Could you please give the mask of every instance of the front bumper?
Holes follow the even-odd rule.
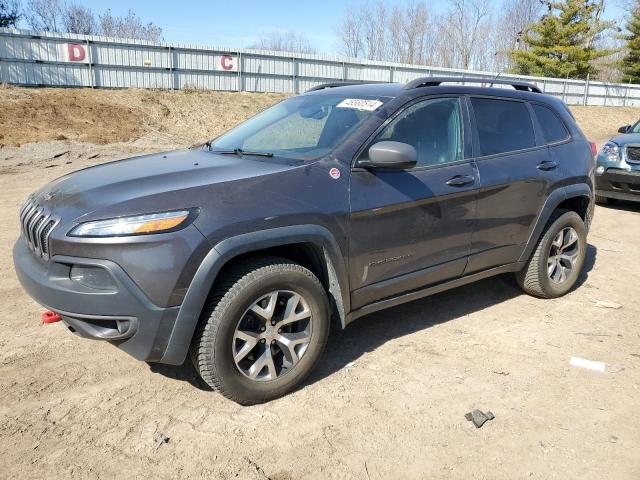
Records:
[[[613,168],[608,168],[602,175],[596,175],[596,194],[603,197],[631,201],[640,201],[640,170],[631,170],[631,171]]]
[[[138,360],[151,361],[160,361],[165,353],[180,307],[159,307],[151,302],[118,264],[107,260],[80,258],[56,255],[46,262],[33,254],[22,237],[14,244],[13,255],[15,268],[19,281],[28,294],[40,304],[60,315],[71,332],[83,337],[109,341]],[[107,271],[114,281],[116,288],[111,290],[99,290],[85,286],[71,279],[70,272],[72,265],[90,266],[102,268]]]

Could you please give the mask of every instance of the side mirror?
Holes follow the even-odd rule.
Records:
[[[363,159],[358,162],[358,166],[365,168],[378,169],[406,169],[413,168],[417,162],[417,153],[414,147],[406,143],[391,141],[381,141],[371,146],[368,151],[368,159]]]
[[[620,133],[624,134],[628,132],[630,130],[631,126],[630,125],[627,125],[623,126],[618,129],[618,133]]]

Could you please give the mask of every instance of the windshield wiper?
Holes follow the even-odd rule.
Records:
[[[268,152],[262,152],[245,150],[238,148],[231,150],[211,150],[211,152],[223,155],[235,155],[240,156],[247,155],[252,156],[273,157],[275,154]]]

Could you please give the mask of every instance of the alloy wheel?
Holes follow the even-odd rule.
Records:
[[[580,251],[579,238],[577,233],[573,227],[565,227],[555,236],[550,248],[549,255],[547,261],[547,272],[550,279],[557,284],[563,283],[570,275],[574,268],[579,258]]]
[[[254,381],[268,381],[276,379],[292,370],[304,355],[311,339],[313,318],[308,303],[300,294],[287,290],[275,290],[257,299],[245,312],[237,324],[233,337],[232,352],[236,366],[243,375]]]

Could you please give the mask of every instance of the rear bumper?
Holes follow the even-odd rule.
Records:
[[[603,197],[632,201],[640,201],[640,170],[636,171],[629,171],[609,168],[601,175],[596,175],[596,194]]]
[[[32,298],[45,307],[59,314],[71,332],[86,338],[109,341],[138,360],[151,361],[160,361],[164,354],[180,307],[161,308],[152,303],[120,266],[107,260],[79,258],[64,256],[54,256],[48,263],[34,256],[22,237],[14,245],[13,254],[15,269],[21,285]],[[92,266],[102,268],[107,271],[114,281],[115,288],[110,290],[99,290],[85,286],[71,279],[69,274],[72,265]]]

